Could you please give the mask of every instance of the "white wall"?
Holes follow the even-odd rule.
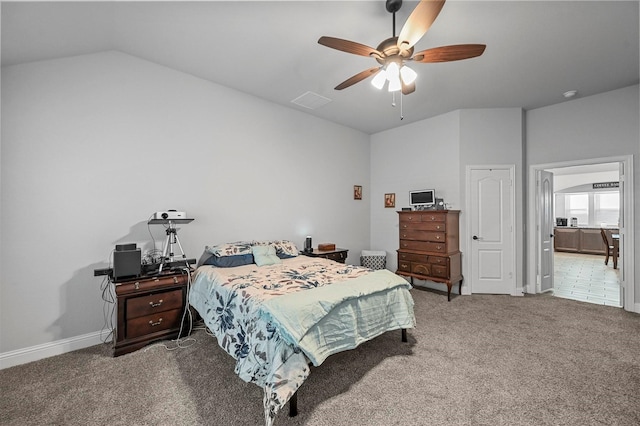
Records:
[[[624,88],[529,111],[526,114],[526,146],[527,168],[532,165],[558,163],[566,161],[583,160],[629,155],[633,155],[634,206],[635,214],[633,219],[636,232],[634,240],[635,260],[636,265],[640,263],[640,169],[640,106],[638,85]],[[640,304],[640,268],[636,268],[635,279],[630,280],[635,283],[635,304]]]
[[[307,233],[317,242],[331,242],[351,250],[347,262],[356,263],[361,250],[369,247],[369,203],[353,200],[353,184],[363,184],[366,198],[370,172],[368,135],[201,80],[115,51],[2,68],[1,223],[0,354],[99,331],[103,328],[103,305],[99,287],[102,279],[93,277],[93,269],[106,266],[115,243],[134,242],[146,249],[153,247],[146,221],[154,211],[173,208],[185,211],[196,220],[177,232],[188,257],[199,257],[205,245],[240,239],[290,239],[301,245]],[[155,225],[150,229],[159,245],[165,240],[164,227]]]
[[[459,112],[453,112],[376,134],[371,136],[371,249],[387,251],[387,268],[393,271],[397,269],[397,252],[399,241],[398,211],[403,207],[409,207],[409,190],[435,189],[437,197],[451,204],[451,209],[459,209],[461,204],[459,175],[451,172],[459,169]],[[396,208],[384,208],[384,193],[396,193]],[[446,285],[434,284],[446,290]]]
[[[371,139],[371,183],[373,196],[371,202],[371,239],[373,248],[387,251],[387,268],[393,270],[397,269],[398,227],[398,217],[395,211],[408,206],[408,191],[416,189],[434,188],[438,198],[442,198],[455,210],[461,210],[460,221],[461,250],[463,254],[463,276],[466,241],[465,171],[466,165],[516,164],[516,183],[518,187],[522,186],[521,176],[523,161],[522,137],[523,133],[522,109],[516,108],[501,109],[478,109],[457,111],[373,135]],[[523,246],[522,215],[522,191],[517,191],[516,203],[517,245]],[[383,208],[383,193],[396,192],[396,210]],[[522,282],[522,249],[517,256],[517,279],[520,287]],[[418,282],[418,284],[445,290],[444,284]],[[467,288],[463,282],[463,293]]]
[[[584,173],[564,175],[558,175],[554,174],[553,179],[553,188],[554,192],[559,192],[567,189],[586,184],[591,184],[601,182],[617,182],[619,179],[619,171],[609,171],[607,172],[600,172]]]

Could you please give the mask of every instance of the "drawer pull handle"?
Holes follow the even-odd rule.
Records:
[[[150,302],[149,303],[150,306],[154,308],[157,307],[161,306],[163,302],[163,301],[161,298],[158,303]]]
[[[160,325],[162,321],[162,318],[160,318],[157,322],[149,321],[149,325],[150,323],[151,327],[154,327]]]
[[[178,280],[177,276],[174,276],[173,279],[175,284],[179,283],[178,282]]]
[[[135,290],[139,290],[140,286],[140,283],[139,282],[135,282],[134,286],[135,288]]]
[[[401,264],[401,267],[404,268],[408,268],[408,265],[406,264]]]

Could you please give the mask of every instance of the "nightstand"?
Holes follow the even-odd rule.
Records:
[[[348,249],[337,248],[333,250],[322,251],[315,248],[313,252],[307,252],[301,251],[300,254],[311,257],[319,257],[328,259],[336,261],[341,263],[345,263],[347,257]]]
[[[137,350],[150,343],[161,340],[175,339],[179,337],[185,306],[187,302],[187,286],[190,276],[184,271],[163,273],[158,275],[135,278],[114,283],[116,296],[117,323],[114,340],[114,357]],[[183,335],[189,331],[186,325],[183,329]]]

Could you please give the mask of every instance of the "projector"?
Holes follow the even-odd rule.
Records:
[[[186,212],[173,210],[167,210],[165,211],[161,211],[154,213],[153,218],[154,219],[172,220],[177,219],[184,219],[187,217]]]

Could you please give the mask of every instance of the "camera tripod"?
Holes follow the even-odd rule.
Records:
[[[177,235],[177,230],[172,220],[168,220],[168,227],[166,230],[166,238],[163,251],[162,258],[162,262],[159,267],[159,273],[161,273],[164,265],[176,261],[176,257],[174,253],[174,245],[177,244],[179,249],[181,253],[182,259],[186,260],[186,256],[183,249],[179,239]]]
[[[164,266],[168,264],[170,267],[173,262],[179,262],[184,260],[186,266],[188,266],[187,259],[177,234],[176,223],[188,223],[194,220],[192,219],[152,219],[147,222],[150,224],[165,224],[169,226],[166,229],[166,236],[161,261],[159,268],[158,273],[162,272]],[[182,257],[177,257],[175,252],[174,254],[174,245],[177,245]]]

